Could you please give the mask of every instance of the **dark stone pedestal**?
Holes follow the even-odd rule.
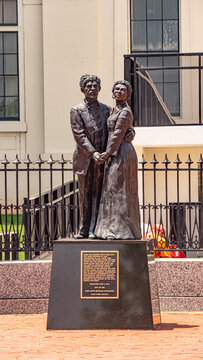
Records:
[[[160,316],[158,296],[158,291],[156,281],[156,270],[152,260],[148,266],[148,259],[146,249],[146,241],[122,241],[78,240],[71,241],[64,238],[55,242],[54,246],[51,281],[48,314],[47,329],[153,329],[156,325],[160,323]],[[149,267],[150,271],[150,282],[149,279]]]

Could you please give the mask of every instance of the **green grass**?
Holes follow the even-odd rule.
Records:
[[[17,215],[12,215],[8,214],[7,216],[7,233],[11,232],[12,233],[17,233],[17,229],[18,231],[18,236],[20,236],[20,244],[22,244],[23,243],[24,227],[23,225],[21,230],[22,220],[22,215],[18,215],[18,230],[17,227]],[[4,240],[3,233],[5,233],[6,231],[5,219],[5,215],[3,214],[1,217],[0,232],[2,235],[2,248],[4,248]],[[23,251],[19,251],[19,260],[25,260],[25,252]],[[5,260],[5,255],[3,251],[2,256],[2,260]],[[11,259],[11,254],[10,256],[10,261]]]

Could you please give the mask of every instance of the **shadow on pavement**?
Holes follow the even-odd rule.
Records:
[[[164,331],[178,329],[185,329],[183,328],[187,329],[188,327],[188,329],[193,328],[197,328],[200,326],[198,325],[189,325],[185,324],[171,323],[161,323],[157,328],[156,330],[159,331]]]

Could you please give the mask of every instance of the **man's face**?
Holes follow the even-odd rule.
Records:
[[[84,94],[86,99],[92,102],[93,101],[95,101],[97,99],[99,91],[99,87],[96,81],[88,81],[84,89]]]

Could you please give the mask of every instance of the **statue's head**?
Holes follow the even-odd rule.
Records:
[[[117,86],[118,85],[122,85],[126,87],[126,91],[127,97],[126,95],[127,99],[125,100],[129,99],[132,93],[132,87],[130,83],[128,81],[124,80],[119,80],[115,82],[112,89],[113,97],[113,98],[115,97],[114,94],[115,89]]]
[[[87,75],[83,75],[80,80],[80,86],[81,90],[84,94],[88,102],[94,102],[97,100],[98,94],[101,88],[100,84],[100,80],[97,76],[93,75],[85,74]]]
[[[98,93],[101,89],[101,80],[95,75],[86,74],[84,75],[80,78],[80,87],[82,92],[85,93],[85,88],[87,84],[87,83],[92,82],[96,83],[98,88]]]

